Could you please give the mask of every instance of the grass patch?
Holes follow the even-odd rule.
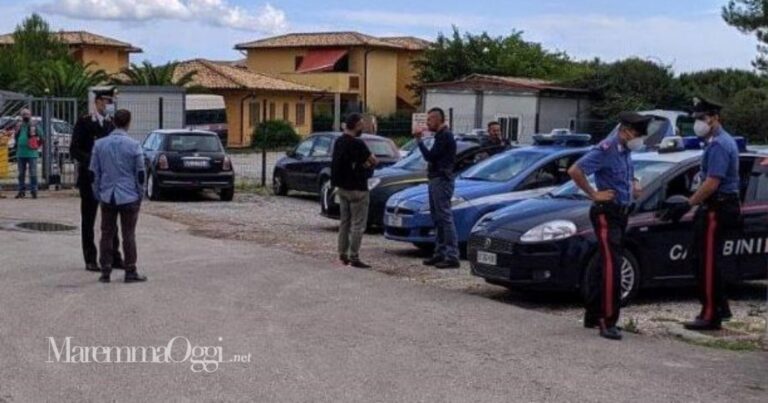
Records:
[[[702,340],[698,339],[692,340],[684,338],[685,341],[691,344],[707,347],[733,351],[757,351],[761,350],[761,346],[759,340],[730,340],[724,339]]]
[[[623,330],[630,333],[639,334],[641,333],[638,327],[638,323],[636,319],[634,318],[630,318],[624,322]]]
[[[273,195],[271,186],[261,186],[261,181],[243,180],[238,180],[235,184],[235,192],[240,193],[255,194],[263,196],[269,196]]]

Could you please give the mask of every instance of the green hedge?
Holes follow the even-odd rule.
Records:
[[[289,122],[278,120],[274,120],[265,122],[259,125],[254,131],[252,139],[252,147],[258,149],[266,148],[267,149],[285,149],[295,147],[302,139]]]

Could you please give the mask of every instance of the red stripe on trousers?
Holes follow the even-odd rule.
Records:
[[[717,226],[717,217],[716,212],[710,211],[708,215],[708,222],[706,240],[705,263],[704,283],[705,291],[705,296],[704,319],[710,321],[713,319],[714,313],[714,295],[713,295],[715,247],[715,234]]]
[[[603,294],[604,317],[605,318],[612,316],[613,310],[613,261],[609,243],[608,230],[608,224],[604,214],[599,215],[600,233],[600,242],[603,249],[604,262],[603,266],[604,296]]]

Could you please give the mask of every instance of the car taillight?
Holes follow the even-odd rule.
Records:
[[[161,154],[158,159],[158,168],[162,170],[168,170],[169,168],[169,164],[166,155],[162,154]]]
[[[228,171],[232,169],[232,167],[231,160],[229,156],[225,156],[223,163],[222,169],[226,171]]]

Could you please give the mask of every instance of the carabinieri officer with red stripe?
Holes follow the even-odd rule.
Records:
[[[651,118],[632,112],[622,112],[619,116],[620,123],[618,131],[604,140],[590,151],[569,169],[569,174],[577,185],[595,202],[590,211],[590,216],[599,245],[600,262],[598,272],[589,273],[589,287],[587,291],[586,310],[583,325],[588,328],[599,327],[601,337],[620,341],[622,334],[616,326],[619,318],[621,288],[620,284],[621,266],[623,258],[624,237],[633,200],[640,190],[639,185],[635,182],[633,165],[630,156],[632,151],[643,149],[648,126]],[[596,189],[589,183],[587,176],[594,174]]]
[[[701,166],[701,177],[703,183],[686,204],[680,207],[672,214],[676,220],[694,206],[699,206],[694,217],[694,243],[692,256],[696,262],[695,267],[699,290],[699,297],[702,307],[700,314],[692,321],[684,324],[685,328],[692,330],[720,330],[722,320],[730,318],[731,314],[725,292],[725,282],[724,275],[726,263],[722,254],[724,239],[730,235],[737,234],[741,229],[739,158],[738,146],[732,136],[723,129],[720,119],[721,106],[713,102],[702,99],[696,99],[692,114],[695,119],[694,130],[706,143]]]

